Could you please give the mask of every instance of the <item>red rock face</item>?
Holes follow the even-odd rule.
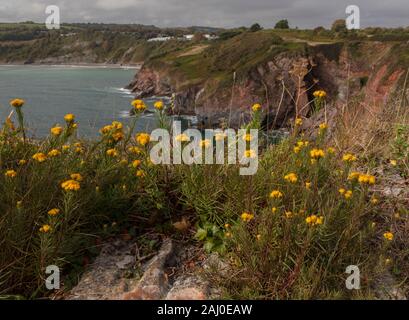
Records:
[[[239,79],[234,79],[233,73],[230,86],[222,86],[216,78],[203,79],[190,85],[185,83],[183,76],[168,74],[165,68],[145,67],[136,75],[135,80],[130,86],[139,98],[156,95],[175,95],[175,113],[197,115],[203,127],[216,127],[223,123],[228,123],[230,127],[238,127],[249,119],[251,105],[255,103],[262,104],[265,117],[264,124],[270,128],[278,128],[287,125],[289,120],[297,115],[306,117],[310,115],[313,97],[312,93],[320,88],[327,92],[327,109],[338,108],[350,102],[351,97],[362,96],[364,101],[376,110],[384,106],[390,95],[396,88],[405,71],[401,68],[390,71],[393,60],[390,55],[391,44],[373,42],[363,44],[355,48],[355,52],[345,45],[317,45],[304,53],[294,54],[282,53],[267,61],[256,66]]]

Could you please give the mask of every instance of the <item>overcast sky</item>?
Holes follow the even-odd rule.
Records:
[[[361,11],[361,26],[384,26],[388,27],[401,26],[409,26],[409,0],[249,0],[0,0],[0,22],[8,22],[32,20],[39,22],[45,21],[45,6],[50,5],[60,6],[61,22],[103,22],[153,24],[161,27],[198,25],[205,26],[230,27],[248,26],[255,22],[259,22],[264,28],[272,27],[277,20],[285,18],[289,19],[291,27],[309,28],[321,25],[328,27],[334,19],[345,17],[345,9],[347,5],[354,4],[359,6]]]

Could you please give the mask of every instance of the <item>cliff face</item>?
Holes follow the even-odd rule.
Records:
[[[358,43],[306,44],[298,50],[282,50],[275,54],[271,54],[265,59],[256,62],[238,75],[233,71],[223,74],[222,80],[219,72],[210,72],[201,78],[196,76],[192,82],[183,64],[166,61],[158,61],[146,63],[130,85],[136,96],[141,98],[154,95],[175,95],[175,113],[188,114],[196,114],[204,127],[213,127],[227,121],[232,126],[238,126],[249,117],[250,106],[257,102],[262,103],[265,113],[264,124],[270,127],[278,128],[286,125],[289,119],[297,113],[307,117],[311,111],[314,90],[323,89],[328,93],[327,101],[329,110],[336,110],[350,101],[351,97],[360,97],[363,102],[375,109],[384,106],[402,80],[409,61],[407,54],[409,46],[405,43],[362,42]],[[209,53],[205,52],[189,58],[199,60],[208,58]],[[247,59],[252,59],[251,54]]]

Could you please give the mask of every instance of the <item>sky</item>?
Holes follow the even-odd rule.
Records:
[[[378,26],[388,27],[409,26],[409,0],[275,0],[0,0],[0,22],[9,22],[26,21],[45,22],[46,17],[45,8],[49,5],[57,5],[60,9],[61,22],[94,22],[117,23],[131,23],[155,25],[161,27],[207,26],[220,27],[232,27],[249,26],[256,22],[266,28],[273,27],[276,21],[285,18],[289,20],[291,27],[312,28],[319,26],[329,27],[335,19],[346,17],[345,10],[348,5],[356,5],[360,8],[361,18],[361,27]]]

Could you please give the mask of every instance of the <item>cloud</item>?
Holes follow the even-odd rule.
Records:
[[[266,27],[272,27],[277,20],[285,18],[289,19],[291,25],[303,28],[310,28],[322,25],[328,27],[335,19],[345,17],[345,8],[352,2],[361,8],[361,23],[362,27],[373,26],[408,26],[409,7],[408,0],[390,0],[383,2],[368,0],[339,0],[335,1],[325,0],[186,0],[96,0],[92,2],[81,0],[0,0],[0,21],[5,22],[32,20],[40,22],[46,19],[45,6],[53,4],[59,6],[61,11],[61,18],[63,22],[102,22],[155,24],[162,27],[175,26],[207,25],[211,26],[228,27],[248,26],[255,22],[257,22]]]

